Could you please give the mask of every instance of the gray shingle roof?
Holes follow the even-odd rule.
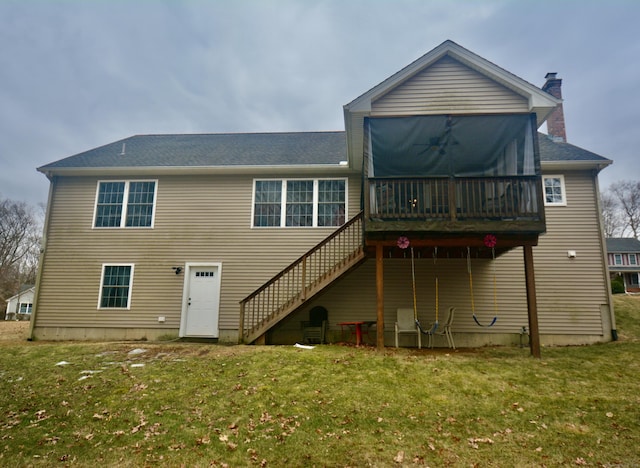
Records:
[[[634,238],[607,238],[606,243],[607,251],[610,253],[640,253],[640,241]]]
[[[346,140],[345,131],[333,132],[271,133],[201,134],[137,135],[96,148],[78,154],[40,167],[41,171],[63,168],[162,167],[198,167],[245,166],[314,165],[336,165],[346,158]]]
[[[538,133],[538,137],[541,161],[546,162],[577,161],[581,161],[585,162],[590,161],[601,163],[610,163],[610,160],[597,154],[565,142],[552,141],[548,136],[542,133]]]
[[[346,133],[342,131],[329,132],[265,133],[205,134],[137,135],[77,154],[43,166],[38,169],[43,172],[51,169],[76,168],[165,167],[280,166],[303,165],[336,165],[346,158]],[[606,163],[611,160],[567,143],[551,141],[545,134],[539,134],[539,142],[541,161],[574,161]]]

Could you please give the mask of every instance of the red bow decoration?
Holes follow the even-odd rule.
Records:
[[[400,236],[397,241],[397,246],[402,249],[405,249],[409,247],[410,243],[409,239],[405,236]]]
[[[491,234],[487,234],[484,238],[484,245],[489,248],[493,248],[495,247],[497,243],[497,239],[495,235]]]

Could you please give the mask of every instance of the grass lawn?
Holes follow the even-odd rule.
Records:
[[[501,466],[640,466],[640,297],[616,296],[619,342],[593,346],[543,348],[541,361],[530,357],[528,348],[488,348],[451,352],[390,348],[380,353],[373,349],[331,345],[308,350],[277,346],[227,346],[175,343],[47,343],[10,340],[0,342],[0,466]]]

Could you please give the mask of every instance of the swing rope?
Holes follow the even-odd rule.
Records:
[[[467,247],[467,265],[468,271],[471,303],[472,315],[474,320],[477,325],[483,327],[490,327],[494,325],[498,318],[497,293],[496,268],[495,265],[495,247],[492,245],[493,273],[493,288],[494,310],[494,316],[492,320],[489,324],[485,325],[480,322],[475,312],[475,306],[473,290],[473,279],[471,265],[470,247]]]
[[[411,284],[413,288],[413,319],[421,333],[428,335],[432,335],[438,328],[438,311],[439,307],[438,286],[438,276],[436,272],[436,320],[433,324],[433,327],[428,331],[424,331],[418,319],[418,303],[416,291],[416,269],[413,251],[413,245],[411,248]],[[438,248],[435,246],[433,253],[433,263],[435,267],[438,256]],[[404,239],[398,242],[398,246],[404,245]]]
[[[414,320],[420,332],[426,335],[434,334],[438,327],[439,323],[439,286],[437,273],[435,279],[435,321],[431,329],[427,331],[423,329],[418,318],[417,309],[417,298],[416,289],[415,272],[414,251],[412,246],[410,250],[411,254],[412,280],[413,292]],[[434,266],[436,265],[437,253],[437,246],[434,249]]]

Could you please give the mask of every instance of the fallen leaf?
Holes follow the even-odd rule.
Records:
[[[403,463],[404,459],[405,452],[403,451],[399,451],[395,457],[393,459],[396,463],[401,464]]]

